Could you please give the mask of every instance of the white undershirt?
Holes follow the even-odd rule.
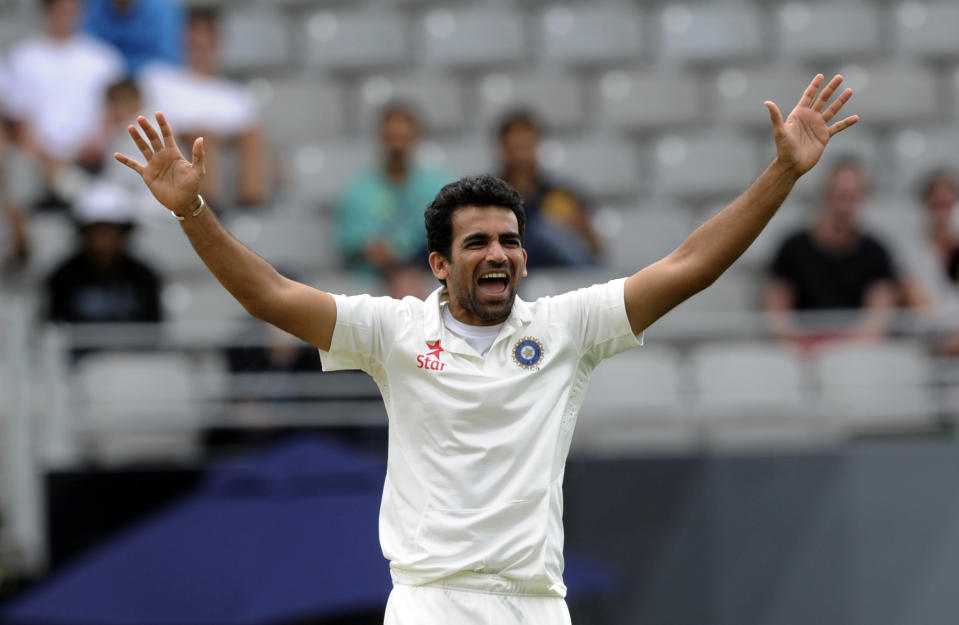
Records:
[[[485,357],[492,346],[501,328],[503,323],[487,326],[479,326],[466,324],[455,319],[448,305],[443,307],[443,322],[447,329],[467,342],[476,352]]]

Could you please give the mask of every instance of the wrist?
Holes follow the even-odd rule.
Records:
[[[178,221],[184,221],[188,215],[196,218],[204,209],[207,205],[202,195],[198,194],[197,195],[193,202],[186,207],[176,210],[171,210],[171,212]]]
[[[777,155],[773,160],[769,168],[778,175],[790,178],[794,182],[800,178],[802,174],[799,170],[796,163],[789,163],[784,161]]]

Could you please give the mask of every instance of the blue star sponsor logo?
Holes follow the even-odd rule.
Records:
[[[528,370],[537,369],[545,352],[543,345],[539,340],[533,337],[524,337],[518,341],[514,347],[513,354],[513,359],[516,364],[523,368]]]

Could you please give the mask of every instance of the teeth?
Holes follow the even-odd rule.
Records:
[[[506,279],[507,277],[506,273],[500,272],[495,272],[493,273],[488,273],[481,276],[481,278],[490,279],[497,278],[501,278]]]

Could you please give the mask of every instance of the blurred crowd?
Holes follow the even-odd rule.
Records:
[[[220,73],[218,13],[211,9],[186,9],[172,0],[42,0],[42,30],[25,34],[0,61],[0,107],[4,121],[0,141],[0,196],[3,218],[0,241],[6,276],[29,262],[31,217],[44,211],[67,214],[76,226],[77,242],[43,282],[43,318],[63,322],[157,322],[163,319],[161,272],[130,252],[130,233],[146,220],[167,218],[137,177],[111,158],[116,150],[137,155],[125,129],[139,115],[162,109],[186,146],[197,136],[205,137],[208,173],[202,194],[219,213],[270,210],[281,177],[260,117],[257,101],[247,87]],[[768,263],[761,306],[769,313],[769,332],[805,353],[825,343],[842,339],[870,341],[890,335],[896,311],[907,309],[931,323],[959,319],[959,238],[955,208],[959,190],[955,171],[931,171],[916,193],[923,207],[924,239],[897,250],[863,227],[863,213],[870,201],[872,173],[854,159],[834,163],[819,196],[818,209],[806,227],[786,237]],[[338,195],[331,232],[344,269],[382,282],[386,294],[423,296],[432,288],[426,264],[423,209],[453,174],[421,164],[414,155],[427,126],[414,106],[403,101],[390,101],[378,111],[378,159],[353,177]],[[534,109],[509,111],[489,133],[498,147],[498,173],[523,195],[528,213],[527,247],[531,267],[601,267],[608,252],[593,226],[594,208],[588,196],[589,180],[565,180],[544,169],[538,156],[547,131]],[[7,177],[10,148],[25,156],[42,184],[32,197],[14,199]],[[959,356],[959,330],[940,331],[934,340],[936,352]],[[840,319],[792,314],[832,310],[859,311]],[[244,366],[270,358],[244,355]]]

